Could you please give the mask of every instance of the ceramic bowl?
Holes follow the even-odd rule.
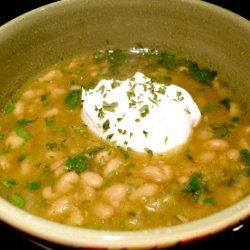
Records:
[[[1,108],[16,89],[29,78],[41,70],[62,59],[73,56],[88,50],[97,50],[105,48],[130,48],[140,42],[146,47],[166,50],[181,56],[187,56],[204,65],[217,69],[221,78],[230,83],[249,106],[250,84],[250,59],[250,23],[243,18],[226,10],[201,1],[193,0],[104,0],[64,0],[39,8],[21,16],[4,25],[0,29],[0,92],[2,97],[0,103]],[[170,246],[214,234],[247,218],[250,214],[250,195],[236,204],[222,211],[202,219],[181,225],[157,229],[128,232],[91,230],[63,225],[37,217],[19,209],[0,198],[0,219],[24,232],[42,239],[67,246],[76,247],[90,247],[114,249],[135,248],[144,249],[148,248]]]

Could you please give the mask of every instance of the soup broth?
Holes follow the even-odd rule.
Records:
[[[200,67],[198,64],[186,58],[179,58],[165,52],[148,50],[141,46],[128,51],[112,50],[89,53],[57,64],[36,76],[18,90],[2,112],[0,126],[0,195],[16,206],[34,214],[56,222],[87,228],[115,230],[137,230],[163,227],[189,222],[212,214],[235,203],[250,193],[250,125],[247,112],[242,104],[225,82],[219,79],[215,71]],[[200,109],[202,116],[199,123],[186,143],[165,153],[156,153],[148,149],[143,153],[135,152],[129,148],[117,146],[94,135],[81,118],[81,89],[94,88],[101,79],[114,79],[118,80],[131,78],[135,72],[141,72],[154,81],[167,85],[173,83],[183,88],[189,92]]]

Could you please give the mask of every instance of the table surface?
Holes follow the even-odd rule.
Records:
[[[170,249],[177,250],[196,250],[201,249],[206,250],[231,247],[228,249],[249,249],[248,243],[249,241],[248,239],[250,235],[250,221],[243,223],[238,225],[238,226],[218,234],[199,241],[182,246],[177,246]],[[51,249],[55,250],[59,249],[61,250],[65,248],[61,247],[55,246],[52,244],[48,244],[43,242],[39,242],[40,245],[36,244],[32,239],[22,234],[15,230],[11,227],[5,224],[0,222],[0,242],[9,249],[14,250],[28,249],[32,250]],[[38,7],[56,1],[46,0],[27,0],[23,1],[17,0],[8,0],[8,6],[5,1],[0,1],[0,25],[1,25],[14,18],[28,11]],[[229,1],[227,0],[208,0],[206,1],[220,6],[230,10],[250,20],[250,10],[247,6],[249,1],[245,0]]]

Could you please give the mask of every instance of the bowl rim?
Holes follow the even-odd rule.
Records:
[[[171,246],[181,242],[186,242],[213,234],[238,223],[250,216],[250,195],[233,205],[209,216],[194,221],[179,225],[157,229],[130,231],[114,231],[94,230],[74,227],[61,224],[50,221],[31,214],[12,205],[1,197],[0,200],[0,219],[14,227],[24,232],[42,239],[61,244],[74,247],[101,247],[118,248],[130,247],[137,248],[162,246]],[[0,32],[9,35],[14,26],[21,26],[23,21],[39,14],[41,15],[49,9],[56,7],[61,7],[68,4],[79,2],[79,0],[64,0],[45,5],[30,11],[0,26]],[[228,18],[231,22],[239,25],[247,30],[250,30],[250,25],[249,21],[241,16],[223,8],[206,2],[194,0],[178,0],[181,2],[185,2],[189,4],[194,5],[200,8],[205,8],[212,13],[221,14],[224,18]],[[127,0],[121,0],[120,3],[126,4]],[[90,2],[87,0],[82,0],[82,2]]]

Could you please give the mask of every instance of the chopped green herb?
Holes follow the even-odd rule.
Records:
[[[36,120],[28,120],[24,118],[24,119],[19,120],[18,123],[20,126],[24,126],[35,121]]]
[[[44,94],[40,96],[40,99],[43,103],[43,101],[47,100],[48,96],[47,94]]]
[[[26,157],[26,154],[21,154],[17,159],[18,162],[22,162]]]
[[[123,120],[122,116],[121,118],[117,118],[118,123],[119,122]]]
[[[183,101],[184,99],[183,95],[182,97],[182,92],[181,91],[177,91],[176,94],[177,100],[179,101]]]
[[[186,185],[182,192],[187,193],[191,193],[194,200],[197,201],[202,193],[206,192],[207,191],[207,187],[205,183],[202,179],[202,175],[199,173],[195,173],[197,174],[192,175],[189,181]]]
[[[26,140],[32,139],[31,138],[31,136],[19,125],[17,125],[16,128],[16,134],[20,137]]]
[[[10,188],[17,184],[15,180],[11,179],[12,180],[7,180],[2,182],[2,183],[5,187]]]
[[[107,56],[105,53],[101,52],[94,54],[93,59],[95,62],[95,63],[99,63],[105,60],[106,60]]]
[[[111,170],[108,174],[107,176],[110,178],[113,177],[118,174],[118,171],[116,170]]]
[[[184,110],[189,116],[191,113],[189,109],[187,108],[189,107],[185,107]]]
[[[74,90],[70,92],[67,96],[64,101],[65,105],[66,103],[70,109],[74,109],[77,105],[80,99],[81,94],[81,90]]]
[[[146,138],[148,136],[148,132],[144,130],[143,129],[143,133]]]
[[[80,173],[86,170],[86,169],[89,164],[89,158],[84,157],[80,155],[73,157],[69,157],[66,162],[66,170],[69,171],[75,171],[76,173]]]
[[[192,70],[190,71],[190,75],[195,78],[195,79],[201,83],[203,83],[211,87],[212,85],[211,81],[214,79],[217,74],[217,72],[216,71],[212,71],[206,68],[202,68],[204,69],[198,69]]]
[[[106,138],[109,140],[115,135],[112,133],[113,134],[109,134]]]
[[[111,86],[113,89],[118,87],[119,85],[120,87],[120,83],[119,82],[114,80],[111,85]]]
[[[47,149],[53,151],[58,151],[58,146],[56,142],[50,141],[52,142],[47,143],[46,146]]]
[[[233,127],[231,124],[228,124],[224,123],[222,124],[218,124],[210,125],[212,132],[213,136],[216,137],[222,137],[220,138],[228,136],[230,134],[230,130],[229,129]]]
[[[46,127],[49,127],[53,125],[55,121],[54,118],[49,119],[49,118],[46,117],[44,120],[45,120]]]
[[[128,147],[126,150],[123,148],[119,146],[118,147],[117,145],[116,150],[122,154],[125,159],[129,158],[130,157],[130,153],[132,150],[132,149]]]
[[[115,108],[118,106],[118,102],[108,103],[104,101],[103,104],[103,109],[104,111],[115,112]]]
[[[189,160],[194,161],[194,160],[190,153],[190,148],[186,148],[185,151],[185,155]]]
[[[7,105],[4,110],[6,114],[12,113],[15,109],[15,106],[13,105]]]
[[[110,122],[111,121],[107,120],[103,123],[102,127],[105,131],[109,129],[110,127]]]
[[[127,54],[124,52],[119,50],[116,50],[108,52],[108,58],[109,62],[115,65],[119,65],[123,63],[126,59],[127,58]]]
[[[175,69],[177,67],[176,63],[175,56],[172,55],[164,52],[165,53],[161,53],[160,56],[160,60],[159,58],[158,63],[164,67],[165,67],[170,70]]]
[[[135,122],[140,122],[141,121],[138,117],[137,119],[136,117]]]
[[[165,144],[167,144],[169,138],[167,137],[169,136],[165,136],[164,141]]]
[[[147,105],[143,105],[145,106],[142,106],[139,110],[141,117],[145,117],[149,112],[149,106]]]
[[[144,148],[145,152],[147,153],[150,158],[153,157],[153,151],[152,150],[148,148]]]
[[[104,118],[104,114],[105,114],[102,108],[100,109],[98,109],[98,118]]]
[[[24,198],[17,194],[15,194],[10,197],[10,202],[14,205],[19,208],[23,208],[25,206],[25,202]]]
[[[32,182],[27,184],[27,189],[30,191],[36,190],[40,188],[41,186],[41,182],[37,181],[39,182]]]
[[[232,120],[233,123],[238,123],[240,120],[240,118],[238,117],[233,117]]]
[[[228,110],[230,110],[231,104],[231,99],[230,98],[226,98],[221,101],[219,102]]]
[[[1,131],[0,133],[0,139],[1,141],[4,137],[4,135]]]
[[[202,112],[209,112],[215,110],[219,108],[219,106],[208,103],[206,103],[202,109]]]
[[[213,198],[209,197],[205,197],[203,200],[204,203],[209,204],[214,206],[215,204],[215,202]]]
[[[131,162],[127,162],[129,163],[123,163],[122,166],[124,166],[128,168],[135,168],[136,167],[135,163]]]
[[[250,175],[250,151],[249,153],[248,149],[242,149],[240,152],[243,158],[245,163],[248,168],[247,170],[249,177]]]

